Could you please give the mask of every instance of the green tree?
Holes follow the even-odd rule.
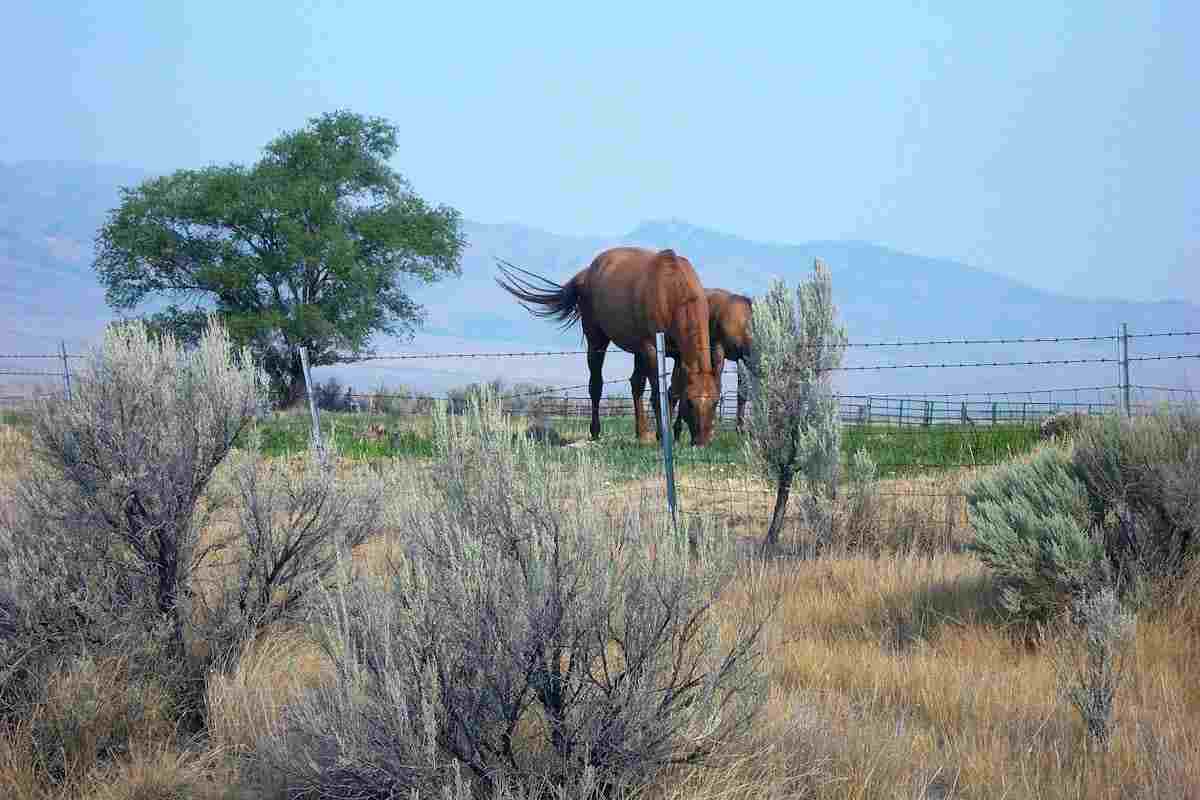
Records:
[[[232,165],[179,171],[126,190],[97,236],[95,266],[110,305],[125,312],[156,296],[192,303],[191,309],[172,304],[148,320],[155,329],[172,332],[182,343],[198,340],[204,305],[216,311],[237,342],[251,348],[271,379],[276,394],[289,406],[303,395],[303,372],[296,348],[307,346],[311,366],[342,363],[370,353],[371,335],[407,336],[423,321],[424,312],[405,290],[406,281],[434,282],[447,274],[459,275],[463,245],[459,212],[446,206],[430,207],[387,162],[397,149],[397,128],[385,120],[341,111],[312,118],[304,129],[284,133],[266,145],[264,156],[251,167]]]

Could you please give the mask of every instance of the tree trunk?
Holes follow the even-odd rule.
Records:
[[[793,470],[787,470],[780,476],[777,486],[777,491],[774,509],[770,525],[762,547],[762,553],[765,556],[770,554],[777,548],[779,535],[785,521],[786,511],[790,495],[790,490],[794,477]]]
[[[283,392],[280,408],[289,409],[304,401],[307,391],[302,364],[297,354],[288,365],[286,373],[282,376]]]

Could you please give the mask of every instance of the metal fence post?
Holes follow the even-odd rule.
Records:
[[[665,334],[659,331],[656,335],[657,359],[657,374],[655,379],[659,388],[661,446],[663,451],[664,469],[668,505],[673,526],[677,528],[675,481],[673,471],[672,429],[669,416],[668,387],[665,377],[666,373],[666,357]]]
[[[1129,340],[1128,328],[1127,323],[1122,323],[1121,342],[1122,340],[1122,354],[1121,358],[1122,366],[1122,377],[1125,411],[1127,418],[1131,416],[1130,384],[1129,371],[1129,354],[1128,350]]]
[[[312,424],[312,442],[319,458],[323,464],[325,455],[320,426],[319,413],[313,390],[306,347],[301,346],[299,350]]]
[[[65,340],[60,340],[61,351],[61,355],[63,366],[63,373],[65,393],[65,398],[69,403],[72,398],[72,393],[70,376],[67,352],[65,345]]]

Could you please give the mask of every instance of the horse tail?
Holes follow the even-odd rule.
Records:
[[[504,279],[496,278],[497,284],[518,299],[523,307],[536,317],[560,320],[562,329],[568,328],[580,319],[579,298],[577,287],[573,278],[564,285],[559,285],[548,279],[522,269],[500,259],[496,259]],[[535,308],[528,304],[543,307]]]

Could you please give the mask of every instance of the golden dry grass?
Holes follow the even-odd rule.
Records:
[[[229,674],[212,675],[206,692],[209,715],[209,737],[215,746],[236,753],[250,752],[258,736],[266,733],[277,723],[287,703],[305,689],[332,677],[329,663],[318,646],[295,631],[279,630],[244,648],[236,669]]]
[[[970,539],[964,491],[971,479],[980,472],[977,468],[958,468],[920,477],[892,478],[876,481],[872,496],[858,505],[849,487],[844,487],[834,506],[835,536],[821,552],[832,554],[863,551],[895,553],[936,553],[962,550]],[[776,492],[766,480],[732,465],[692,465],[675,476],[680,513],[721,525],[739,539],[749,542],[761,538],[773,511]],[[660,497],[657,508],[665,509],[665,492],[661,476],[650,476],[634,480],[612,479],[597,487],[597,493],[610,500],[616,512],[631,498]],[[815,537],[805,519],[800,500],[801,487],[796,486],[786,514],[781,544],[784,551],[807,552]]]
[[[843,553],[816,560],[747,566],[722,599],[717,611],[731,620],[751,603],[781,597],[781,606],[764,634],[770,683],[769,700],[754,731],[730,746],[713,768],[671,773],[648,796],[670,800],[733,798],[1075,798],[1200,797],[1200,605],[1188,595],[1140,620],[1130,681],[1117,699],[1114,737],[1108,754],[1089,753],[1082,725],[1073,709],[1058,697],[1055,671],[1048,655],[1009,631],[994,611],[992,582],[977,560],[953,549],[967,536],[961,509],[919,499],[964,481],[962,473],[940,477],[933,486],[916,481],[881,488],[909,498],[909,514],[932,530],[947,530],[942,549],[912,548],[906,554],[875,557]],[[78,719],[77,698],[123,691],[119,681],[66,673],[54,687],[51,704],[0,736],[0,796],[19,798],[131,798],[237,796],[237,757],[274,724],[294,693],[331,677],[319,648],[296,630],[278,630],[247,649],[231,673],[211,678],[207,692],[211,715],[207,748],[197,751],[180,746],[160,721],[145,720],[132,750],[93,764],[77,764],[71,782],[50,791],[29,746],[31,726],[52,718]],[[355,556],[370,565],[383,560],[396,539],[365,544]],[[120,725],[120,703],[90,717],[93,725]],[[747,515],[760,521],[740,527],[742,535],[761,534],[762,508],[756,504]],[[731,476],[729,493],[749,495]],[[709,498],[716,513],[723,500]]]
[[[1087,754],[1084,732],[1073,711],[1056,698],[1056,674],[1045,652],[1028,648],[1019,637],[1009,636],[990,609],[990,582],[977,562],[964,555],[872,560],[850,557],[785,568],[784,604],[769,632],[774,693],[767,721],[805,697],[824,727],[822,752],[827,763],[818,797],[915,797],[931,781],[961,797],[1126,797],[1134,787],[1146,787],[1148,796],[1195,796],[1200,790],[1200,692],[1194,678],[1200,665],[1200,636],[1194,627],[1181,626],[1178,613],[1141,622],[1131,683],[1117,701],[1116,731],[1111,752],[1104,758]]]
[[[13,477],[28,461],[29,456],[30,440],[29,436],[14,426],[0,423],[0,480]]]

